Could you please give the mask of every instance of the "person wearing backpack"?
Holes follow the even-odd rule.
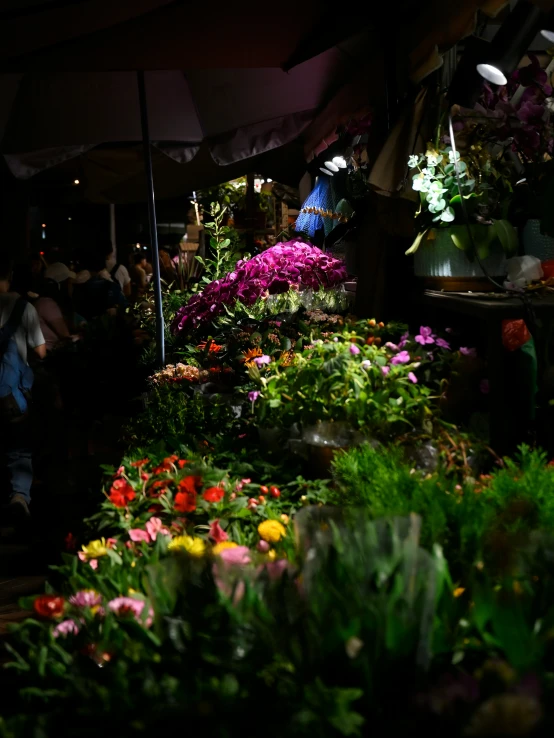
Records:
[[[33,479],[30,416],[30,394],[33,383],[33,373],[28,361],[29,348],[40,360],[46,356],[46,347],[38,315],[34,307],[16,293],[10,291],[12,275],[12,264],[4,257],[0,257],[0,452],[3,458],[3,465],[9,479],[9,508],[13,518],[20,521],[29,517],[30,492]]]

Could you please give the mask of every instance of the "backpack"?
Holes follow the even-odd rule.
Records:
[[[16,331],[21,323],[27,302],[20,297],[15,304],[8,320],[0,329],[0,423],[10,423],[17,422],[25,418],[28,412],[29,406],[30,391],[33,383],[33,372],[20,356],[14,336]]]

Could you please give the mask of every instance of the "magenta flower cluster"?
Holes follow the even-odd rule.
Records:
[[[347,273],[343,262],[306,243],[294,241],[277,244],[249,260],[237,262],[235,270],[224,277],[211,283],[200,293],[193,295],[185,306],[179,309],[172,324],[173,333],[189,332],[199,327],[202,323],[213,319],[224,311],[224,306],[231,307],[238,301],[246,305],[251,305],[263,296],[287,292],[293,286],[317,289],[321,286],[330,288],[346,280]]]

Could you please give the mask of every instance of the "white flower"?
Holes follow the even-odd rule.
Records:
[[[410,168],[414,168],[418,166],[420,162],[420,157],[417,155],[411,155],[408,160],[408,167]]]
[[[413,190],[416,191],[427,192],[429,188],[429,182],[422,174],[418,174],[413,177],[412,186]]]
[[[437,166],[442,160],[442,156],[436,152],[429,150],[426,153],[427,165],[431,167]]]
[[[362,368],[367,369],[369,369],[371,366],[371,362],[368,360],[363,360],[361,364]]]
[[[441,214],[441,220],[444,222],[451,222],[455,219],[455,215],[454,211],[451,207],[447,207]]]
[[[426,178],[431,178],[435,176],[435,169],[432,167],[428,168],[423,168],[422,173]]]

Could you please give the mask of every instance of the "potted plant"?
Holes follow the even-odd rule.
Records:
[[[500,179],[493,156],[482,146],[463,155],[449,147],[428,147],[425,154],[411,155],[407,164],[413,172],[412,189],[419,193],[420,205],[416,215],[418,234],[407,254],[415,254],[415,274],[428,280],[433,286],[448,289],[472,288],[473,283],[480,281],[479,288],[484,289],[487,283],[481,267],[481,262],[489,275],[502,278],[505,273],[505,259],[517,252],[517,232],[505,218],[509,205],[508,192],[498,184]]]

